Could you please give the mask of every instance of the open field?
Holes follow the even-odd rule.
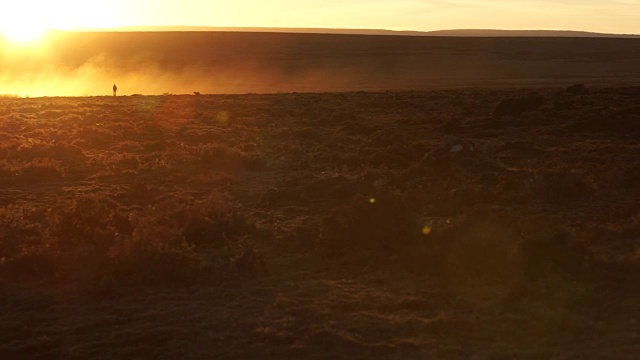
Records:
[[[0,358],[7,359],[389,358],[635,358],[640,347],[640,87],[591,87],[424,91],[0,99]]]
[[[122,94],[160,95],[166,93],[182,94],[203,93],[257,93],[334,91],[423,90],[447,88],[496,87],[565,85],[580,82],[589,85],[640,85],[640,38],[564,38],[542,37],[536,38],[510,37],[488,38],[385,36],[314,34],[206,32],[136,33],[53,33],[41,44],[33,48],[22,48],[0,41],[0,94],[15,94],[35,96],[74,95],[109,95],[112,84],[117,83]]]

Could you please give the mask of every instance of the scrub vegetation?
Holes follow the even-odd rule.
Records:
[[[472,358],[631,358],[640,351],[640,132],[639,87],[571,87],[550,88],[224,95],[186,95],[62,98],[0,99],[0,358],[94,359],[137,358]]]

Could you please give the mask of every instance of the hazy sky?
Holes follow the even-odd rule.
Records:
[[[12,0],[0,6],[0,24],[7,26],[44,26],[56,28],[133,26],[148,25],[183,25],[206,26],[347,28],[391,29],[396,30],[428,30],[474,28],[497,29],[540,29],[579,30],[614,33],[640,33],[640,0],[341,0],[102,0]]]

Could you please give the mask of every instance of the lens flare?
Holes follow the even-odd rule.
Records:
[[[225,124],[229,122],[230,118],[230,115],[228,111],[220,111],[222,112],[218,112],[215,117],[215,121],[221,124]]]

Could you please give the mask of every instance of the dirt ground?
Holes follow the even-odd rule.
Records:
[[[379,358],[571,358],[637,358],[640,346],[640,87],[579,87],[327,93],[0,99],[0,358],[25,359]]]

